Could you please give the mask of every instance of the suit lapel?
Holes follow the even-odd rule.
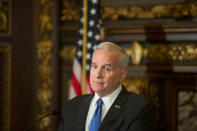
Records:
[[[86,98],[85,98],[81,104],[80,108],[78,109],[79,111],[78,112],[79,114],[78,117],[79,115],[78,120],[78,126],[80,130],[85,130],[85,124],[87,116],[87,115],[89,108],[90,103],[94,95],[92,94],[90,95]]]
[[[122,90],[112,105],[108,111],[101,124],[100,130],[101,129],[104,127],[105,127],[105,125],[112,121],[114,121],[119,117],[116,117],[120,115],[123,110],[124,112],[126,101],[127,103],[128,93],[124,87],[123,88]]]

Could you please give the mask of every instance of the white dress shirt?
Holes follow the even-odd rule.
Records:
[[[103,103],[102,109],[102,113],[101,122],[107,113],[109,109],[113,103],[115,99],[116,99],[118,95],[121,91],[122,90],[122,86],[120,85],[119,87],[110,94],[106,96],[102,97]],[[99,98],[98,94],[96,92],[90,104],[89,109],[86,120],[85,127],[85,131],[89,131],[90,124],[93,116],[96,109],[96,102]]]

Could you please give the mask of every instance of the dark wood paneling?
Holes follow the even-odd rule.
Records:
[[[11,121],[11,130],[14,131],[19,131],[23,130],[25,126],[31,122],[32,104],[32,97],[33,92],[32,91],[34,86],[33,73],[33,60],[34,62],[33,55],[33,50],[34,48],[32,38],[32,1],[30,0],[14,0],[12,4],[13,9],[12,12],[12,25],[13,29],[12,34],[12,64],[13,62],[12,71],[12,92]]]

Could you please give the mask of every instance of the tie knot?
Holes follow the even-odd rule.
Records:
[[[101,99],[98,99],[96,103],[97,103],[97,106],[102,106],[103,102],[104,101],[100,98]]]

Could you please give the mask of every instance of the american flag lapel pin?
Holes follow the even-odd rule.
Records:
[[[114,107],[119,109],[121,107],[118,105],[114,105],[116,106]]]

